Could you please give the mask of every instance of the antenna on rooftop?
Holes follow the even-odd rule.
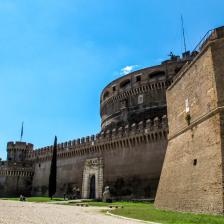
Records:
[[[184,51],[186,52],[187,51],[186,44],[185,31],[184,26],[184,22],[182,14],[181,15],[181,26],[183,38],[184,46]]]

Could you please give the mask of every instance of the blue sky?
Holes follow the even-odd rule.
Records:
[[[1,105],[0,128],[0,157],[6,158],[6,142],[19,140],[20,134],[21,122],[24,121],[24,141],[33,143],[36,148],[53,144],[54,135],[57,135],[60,142],[97,133],[100,129],[99,99],[101,90],[112,80],[131,70],[157,64],[168,57],[170,50],[179,55],[183,50],[183,46],[181,38],[181,28],[180,15],[183,14],[186,31],[186,36],[188,49],[192,49],[209,29],[219,26],[224,25],[224,0],[203,1],[191,0],[186,1],[168,0],[93,0],[34,0],[30,1],[24,0],[0,0],[0,101]]]

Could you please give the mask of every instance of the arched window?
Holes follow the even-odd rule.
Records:
[[[141,81],[141,77],[142,76],[138,75],[136,77],[136,82],[140,82]]]
[[[149,79],[152,80],[159,80],[164,79],[165,75],[165,72],[163,71],[157,71],[149,74]]]
[[[128,79],[126,80],[125,80],[120,83],[120,87],[121,89],[125,89],[129,87],[130,85],[130,80]]]

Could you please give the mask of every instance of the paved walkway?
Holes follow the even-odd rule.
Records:
[[[106,215],[100,212],[103,208],[89,207],[79,207],[75,206],[61,205],[42,203],[21,202],[13,201],[0,200],[0,224],[138,224],[141,222],[136,222],[131,220],[127,220]]]

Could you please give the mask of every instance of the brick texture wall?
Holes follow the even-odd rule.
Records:
[[[168,146],[163,167],[155,204],[157,208],[172,210],[220,214],[223,213],[223,132],[224,128],[223,123],[223,105],[224,93],[223,89],[224,83],[224,65],[223,61],[224,55],[224,39],[220,38],[209,43],[203,48],[197,57],[179,76],[174,82],[167,92],[168,117],[169,123],[169,135]],[[187,124],[186,117],[188,113],[191,117],[190,121],[190,125]],[[186,100],[188,101],[189,113],[186,109]]]

